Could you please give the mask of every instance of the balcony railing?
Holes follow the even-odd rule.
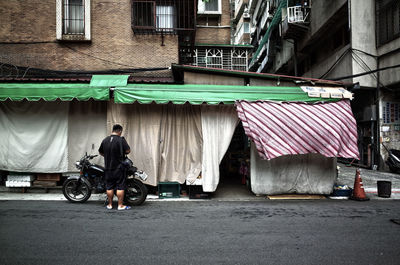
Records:
[[[288,18],[288,23],[307,23],[310,11],[310,8],[301,6],[293,6],[287,8]]]

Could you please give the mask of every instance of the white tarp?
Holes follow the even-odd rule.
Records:
[[[256,194],[268,194],[268,195],[293,193],[302,194],[331,194],[336,177],[336,158],[328,158],[318,154],[312,154],[284,156],[269,160],[262,160],[258,154],[253,142],[251,148],[251,189]]]
[[[25,101],[17,102],[11,102],[8,101],[0,103],[0,170],[24,172],[39,172],[55,173],[66,172],[68,168],[67,155],[68,123],[68,102],[29,102]]]
[[[98,154],[98,149],[103,139],[108,135],[106,123],[107,117],[107,102],[90,100],[88,101],[75,101],[69,102],[70,106],[69,110],[68,135],[68,171],[77,171],[75,164],[86,152],[89,154]],[[104,158],[100,156],[97,157],[90,161],[96,164],[104,165]]]
[[[236,110],[233,105],[214,105],[216,106],[203,105],[201,111],[202,130],[203,140],[202,165],[202,181],[203,191],[208,192],[214,192],[216,189],[219,182],[219,165],[229,146],[238,121]]]

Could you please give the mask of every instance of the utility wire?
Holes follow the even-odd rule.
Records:
[[[350,48],[346,50],[341,54],[341,55],[329,69],[318,79],[324,79],[337,65],[344,57],[350,50],[351,52],[351,48]]]
[[[102,58],[85,53],[82,52],[65,44],[63,44],[63,46],[75,52],[92,58],[103,61],[109,63],[111,63],[117,65],[128,67],[133,67],[130,65],[123,64],[116,62],[110,61]]]
[[[168,67],[158,68],[137,68],[119,69],[97,70],[93,71],[69,70],[71,71],[63,70],[54,70],[37,68],[27,67],[16,66],[11,64],[1,63],[0,62],[1,76],[3,76],[3,71],[5,67],[10,68],[14,68],[17,73],[17,76],[19,76],[19,71],[24,71],[23,78],[27,75],[28,71],[33,72],[37,72],[43,76],[64,76],[68,74],[73,75],[107,74],[115,74],[130,73],[134,73],[152,71],[159,71],[168,70]]]
[[[336,78],[332,78],[328,80],[336,81],[346,79],[357,77],[370,74],[377,72],[378,72],[390,69],[399,68],[400,66],[400,64],[395,65],[381,68],[378,68],[374,70],[368,71],[366,72],[353,75],[345,76]]]

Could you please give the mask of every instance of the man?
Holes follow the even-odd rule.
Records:
[[[130,148],[124,137],[121,137],[122,131],[123,129],[121,125],[115,124],[112,129],[112,134],[104,139],[101,144],[98,151],[104,157],[105,165],[105,177],[108,201],[107,209],[112,209],[112,202],[115,188],[118,191],[116,192],[118,199],[118,210],[127,210],[131,208],[130,206],[123,205],[123,201],[126,187],[126,179],[125,170],[122,164],[121,164],[123,160],[125,155],[130,153]]]

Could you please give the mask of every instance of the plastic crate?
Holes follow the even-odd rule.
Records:
[[[159,198],[179,198],[180,196],[180,184],[177,182],[160,182],[158,185],[158,190]]]

